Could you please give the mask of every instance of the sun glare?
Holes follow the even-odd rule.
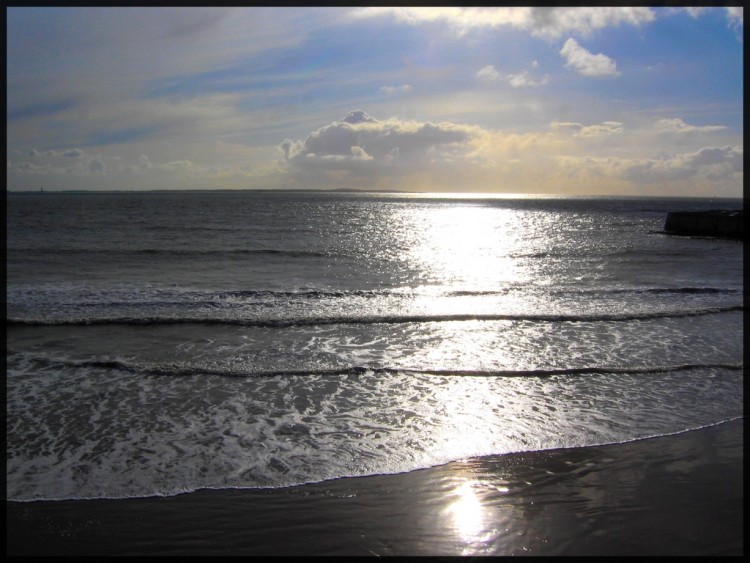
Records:
[[[455,529],[462,539],[467,542],[472,542],[478,539],[482,532],[483,528],[483,508],[473,489],[475,483],[470,481],[466,481],[455,489],[453,493],[457,498],[450,506],[449,509]]]
[[[427,215],[421,235],[411,250],[412,258],[423,267],[425,277],[452,287],[456,290],[484,290],[497,288],[498,284],[508,285],[520,282],[521,275],[517,270],[513,256],[522,244],[518,233],[517,216],[513,210],[477,205],[459,205],[451,203]]]

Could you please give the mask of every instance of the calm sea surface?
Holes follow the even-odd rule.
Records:
[[[472,456],[611,443],[684,431],[743,416],[743,242],[671,236],[661,233],[667,211],[742,208],[742,200],[489,198],[394,194],[216,192],[7,194],[7,498],[13,500],[107,498],[171,495],[203,488],[280,487],[340,477],[410,471]]]

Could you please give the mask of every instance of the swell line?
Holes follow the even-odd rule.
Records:
[[[279,249],[253,249],[239,248],[204,250],[152,248],[130,249],[105,249],[38,247],[36,248],[8,248],[12,252],[19,252],[41,254],[70,255],[80,255],[133,256],[155,256],[166,257],[170,256],[181,257],[228,256],[236,255],[243,256],[260,255],[302,257],[332,257],[331,253],[307,250]]]
[[[643,374],[664,373],[702,369],[713,369],[740,370],[744,369],[743,364],[681,364],[683,365],[646,367],[634,367],[630,368],[601,366],[601,367],[561,368],[532,370],[436,370],[407,368],[397,370],[412,373],[422,373],[432,375],[471,376],[527,377],[545,377],[559,375]]]
[[[61,319],[34,319],[12,318],[6,319],[6,326],[79,326],[102,325],[169,325],[188,324],[211,325],[228,325],[271,328],[283,328],[301,326],[421,323],[438,322],[479,321],[491,321],[506,320],[540,322],[616,322],[670,318],[682,318],[724,313],[744,310],[744,305],[685,311],[639,313],[575,315],[558,314],[538,315],[512,314],[465,314],[443,315],[407,315],[352,317],[322,317],[278,319],[244,319],[197,317],[125,317]]]
[[[412,374],[463,377],[547,377],[559,375],[651,374],[708,369],[720,369],[736,371],[743,370],[745,365],[720,363],[712,364],[684,364],[665,366],[645,366],[627,367],[601,366],[516,370],[466,370],[399,367],[380,367],[352,366],[328,369],[269,370],[265,371],[240,371],[209,369],[198,366],[183,366],[175,364],[149,365],[138,365],[119,360],[90,360],[78,361],[50,358],[35,358],[35,361],[47,367],[61,366],[79,368],[112,369],[142,375],[183,377],[200,376],[215,376],[241,378],[326,376],[359,375],[370,373],[377,375]]]

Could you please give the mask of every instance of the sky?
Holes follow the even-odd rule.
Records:
[[[743,176],[743,8],[599,7],[410,8],[406,7],[153,7],[7,8],[7,190],[340,189],[527,194],[742,197]]]

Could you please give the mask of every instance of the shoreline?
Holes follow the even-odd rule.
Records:
[[[402,474],[346,478],[282,489],[244,489],[202,490],[177,496],[102,500],[6,502],[8,555],[616,555],[743,555],[743,442],[744,418],[682,433],[612,445],[519,453],[468,460]]]

